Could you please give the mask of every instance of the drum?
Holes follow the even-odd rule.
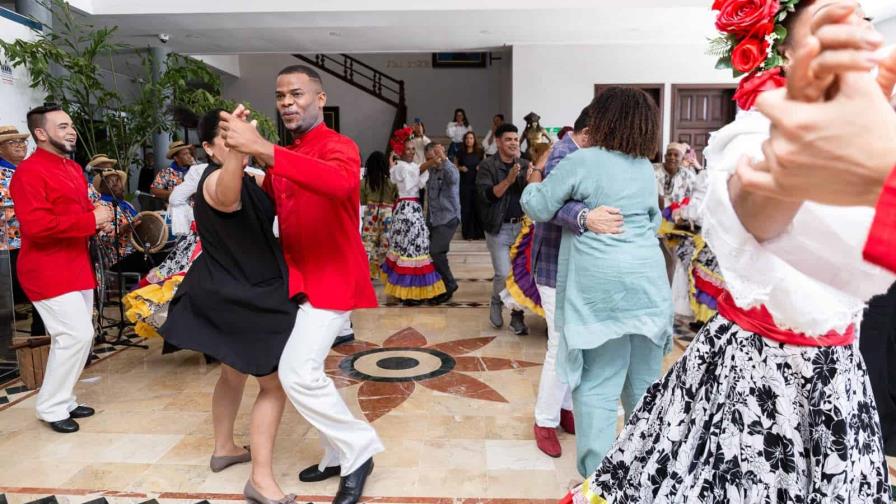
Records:
[[[146,211],[136,214],[140,221],[134,228],[134,232],[131,237],[131,241],[135,248],[142,252],[155,253],[160,251],[165,247],[169,240],[169,228],[163,216],[158,212],[153,212]]]

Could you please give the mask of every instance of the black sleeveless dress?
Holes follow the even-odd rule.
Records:
[[[274,204],[250,175],[244,175],[241,193],[241,209],[231,213],[220,212],[211,207],[204,197],[203,186],[208,176],[221,167],[210,164],[202,176],[195,195],[194,213],[202,251],[187,273],[170,304],[167,320],[160,329],[161,335],[174,346],[206,353],[239,371],[257,376],[264,376],[276,371],[281,354],[295,323],[297,303],[289,298],[287,267],[279,244],[273,234]]]

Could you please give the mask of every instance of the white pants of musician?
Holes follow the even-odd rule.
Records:
[[[36,400],[36,411],[39,419],[49,422],[59,421],[69,418],[69,413],[78,406],[74,392],[74,388],[85,366],[91,350],[94,334],[92,321],[93,299],[93,290],[71,292],[33,303],[44,322],[47,332],[51,339],[49,354],[43,382]]]
[[[382,452],[384,448],[374,429],[367,422],[354,417],[337,390],[332,380],[325,374],[324,362],[336,337],[350,316],[350,312],[317,309],[306,302],[300,306],[295,325],[280,359],[278,371],[280,380],[287,395],[299,413],[314,427],[319,431],[324,454],[319,466],[320,470],[334,466],[341,466],[341,474],[345,476],[353,472],[375,454]]]
[[[542,369],[535,409],[535,422],[538,427],[554,428],[559,425],[561,408],[572,411],[573,407],[570,387],[560,379],[557,373],[557,358],[560,336],[555,327],[556,297],[556,288],[538,285],[538,289],[548,328],[548,340],[547,349]]]

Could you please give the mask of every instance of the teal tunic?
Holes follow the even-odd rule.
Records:
[[[670,288],[664,260],[656,234],[661,221],[654,171],[649,161],[600,148],[587,148],[575,152],[562,160],[542,184],[529,184],[520,200],[527,214],[537,222],[548,222],[569,199],[581,201],[591,208],[606,206],[620,209],[624,219],[624,232],[618,236],[586,232],[579,237],[564,229],[561,245],[558,270],[556,328],[561,336],[557,370],[573,388],[578,385],[582,367],[582,351],[595,348],[626,335],[643,335],[665,350],[670,349],[674,314]]]

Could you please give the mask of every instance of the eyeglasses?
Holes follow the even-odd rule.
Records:
[[[27,144],[26,140],[22,139],[11,139],[13,140],[9,140],[2,142],[0,142],[0,145],[7,145],[14,146],[19,145],[24,146]]]

